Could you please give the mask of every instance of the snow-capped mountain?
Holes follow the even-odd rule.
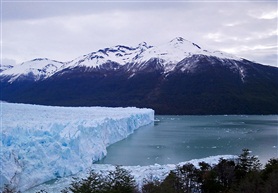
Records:
[[[107,68],[115,70],[126,64],[126,70],[134,72],[139,71],[147,67],[147,64],[152,61],[156,60],[166,74],[167,73],[175,69],[177,63],[186,58],[190,58],[194,55],[200,55],[211,56],[223,59],[242,60],[234,56],[217,51],[210,51],[203,49],[196,44],[180,37],[178,37],[168,42],[156,47],[147,45],[146,41],[134,48],[126,46],[118,45],[113,47],[101,49],[97,51],[79,57],[69,62],[61,62],[44,58],[39,58],[25,62],[17,66],[2,69],[0,76],[1,78],[5,77],[10,82],[25,79],[37,81],[48,78],[55,74],[65,70],[70,70],[78,68],[85,68],[88,70],[92,70],[98,68]],[[115,65],[106,65],[111,63]]]
[[[203,49],[198,45],[181,37],[177,37],[169,42],[158,46],[149,48],[143,52],[131,61],[129,66],[129,70],[133,72],[133,73],[147,68],[149,64],[155,62],[159,65],[161,70],[166,74],[172,71],[174,71],[178,63],[185,59],[189,59],[195,56],[203,56],[214,57],[220,59],[238,60],[238,61],[242,60],[242,59],[232,55],[218,51],[210,51],[206,49]],[[195,68],[191,65],[190,67]],[[159,69],[158,65],[156,68]]]
[[[140,44],[135,48],[124,46],[118,45],[114,47],[109,48],[101,49],[96,52],[93,52],[89,54],[79,57],[76,59],[68,63],[65,67],[66,68],[83,67],[91,68],[95,68],[100,66],[106,63],[112,62],[116,63],[120,65],[124,65],[128,63],[132,62],[137,55],[139,55],[152,46],[148,46],[145,42]]]
[[[38,58],[33,60],[25,62],[17,66],[12,67],[2,71],[0,75],[2,77],[9,79],[8,81],[11,82],[22,79],[24,80],[26,79],[35,81],[47,78],[54,74],[60,68],[65,65],[65,63],[52,60],[45,58]]]
[[[141,63],[146,62],[152,58],[159,58],[164,66],[168,64],[176,64],[183,59],[191,57],[193,55],[199,55],[214,56],[220,58],[224,58],[231,59],[240,60],[240,58],[218,51],[209,51],[205,49],[203,49],[198,45],[194,43],[184,39],[180,37],[177,37],[169,42],[156,47],[153,47],[147,50],[139,56],[138,55],[138,59],[134,62]]]
[[[61,62],[45,59],[36,59],[11,68],[7,68],[0,73],[0,79],[2,86],[1,93],[1,100],[30,103],[53,105],[80,106],[98,105],[109,106],[126,106],[149,107],[155,109],[157,113],[166,114],[236,114],[240,113],[251,114],[258,114],[278,113],[278,68],[263,65],[219,51],[213,51],[179,37],[158,46],[150,46],[144,42],[135,47],[131,47],[120,45],[99,50],[79,57],[69,62]]]

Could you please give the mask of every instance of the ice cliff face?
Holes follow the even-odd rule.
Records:
[[[96,161],[102,158],[106,155],[106,147],[113,143],[125,138],[135,130],[142,126],[152,123],[154,119],[154,111],[150,109],[126,108],[85,107],[53,107],[33,105],[2,103],[2,120],[0,163],[1,167],[0,174],[0,181],[2,186],[5,183],[11,183],[24,190],[49,180],[71,175],[90,167]]]

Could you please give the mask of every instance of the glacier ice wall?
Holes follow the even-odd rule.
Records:
[[[154,122],[154,111],[151,109],[140,109],[132,107],[124,108],[92,107],[54,107],[34,105],[1,103],[1,107],[2,111],[1,115],[2,121],[1,127],[0,176],[1,184],[7,183],[11,183],[20,188],[20,190],[24,190],[49,180],[71,175],[79,172],[91,167],[94,162],[104,157],[107,153],[106,148],[107,146],[125,138],[132,133],[135,129]]]

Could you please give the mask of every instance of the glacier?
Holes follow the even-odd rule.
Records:
[[[133,107],[119,108],[99,107],[55,107],[24,104],[17,104],[1,102],[1,119],[0,170],[0,187],[7,183],[11,184],[23,191],[47,181],[72,175],[88,169],[94,166],[94,162],[103,158],[107,153],[106,148],[110,145],[125,138],[134,132],[138,128],[148,124],[153,124],[154,118],[154,110],[145,108],[140,109]]]
[[[219,155],[215,156],[212,156],[200,159],[195,159],[188,161],[183,162],[176,164],[167,164],[163,165],[157,164],[146,166],[123,166],[121,167],[129,171],[134,178],[139,189],[141,188],[143,184],[147,181],[151,181],[155,180],[158,181],[162,181],[166,178],[170,171],[175,169],[179,166],[182,166],[189,163],[193,164],[196,168],[200,168],[199,163],[203,161],[211,165],[217,164],[221,158],[230,160],[234,160],[238,158],[238,156],[232,155]],[[36,193],[42,190],[46,190],[49,193],[54,193],[61,192],[64,188],[69,187],[74,178],[82,179],[81,178],[85,179],[88,176],[89,170],[85,172],[85,171],[79,173],[75,175],[57,179],[57,180],[50,182],[41,184],[26,191],[23,193]],[[110,171],[115,171],[115,166],[108,164],[93,164],[90,169],[97,173],[99,173],[103,175],[107,175]]]

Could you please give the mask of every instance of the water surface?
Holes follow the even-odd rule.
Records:
[[[250,116],[242,115],[231,115],[227,116],[221,115],[219,116],[156,116],[154,125],[149,125],[139,129],[127,138],[108,147],[108,152],[107,156],[97,163],[124,165],[148,165],[157,163],[161,164],[176,163],[193,159],[203,158],[208,156],[230,154],[239,155],[244,147],[251,150],[253,155],[258,155],[262,163],[273,157],[278,157],[278,115],[265,116],[255,115]]]

